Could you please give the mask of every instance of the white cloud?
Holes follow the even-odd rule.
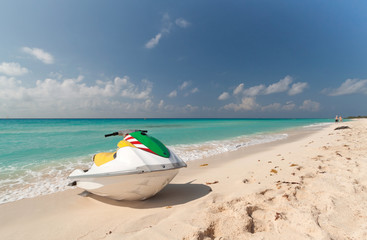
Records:
[[[0,66],[0,73],[7,74],[5,75],[12,76],[18,76],[23,75],[27,73],[28,73],[28,69],[23,67],[18,63],[10,62],[2,62]]]
[[[290,89],[289,88],[289,87],[293,80],[292,77],[287,75],[286,77],[277,82],[266,87],[264,84],[257,85],[246,89],[244,89],[244,84],[242,83],[237,86],[233,91],[233,95],[237,95],[241,93],[245,96],[252,97],[254,97],[260,95],[266,95],[275,93],[284,92],[289,90],[288,94],[291,95],[295,95],[301,93],[308,85],[308,84],[304,82],[294,83]]]
[[[261,110],[264,111],[274,111],[274,110],[276,111],[281,109],[282,105],[279,103],[274,103],[270,104],[266,106],[261,107]]]
[[[342,95],[360,93],[367,94],[367,79],[347,79],[339,88],[331,90],[328,95],[331,96],[338,96]],[[324,93],[325,92],[328,90],[324,89]]]
[[[192,85],[192,82],[190,81],[184,81],[182,84],[177,87],[177,89],[170,92],[168,96],[170,97],[174,97],[178,96],[178,93],[181,92],[181,94],[185,97],[190,96],[188,95],[193,94],[199,92],[199,89],[196,87],[190,90],[187,88]]]
[[[284,105],[283,105],[279,103],[274,103],[261,107],[261,110],[264,111],[289,111],[293,110],[296,106],[297,105],[292,102],[290,102],[292,101],[288,102]]]
[[[191,82],[187,81],[184,81],[179,87],[180,90],[182,90],[186,88],[191,85]]]
[[[290,111],[295,109],[297,105],[292,102],[287,102],[284,106],[280,103],[273,103],[263,106],[255,102],[255,97],[262,95],[266,95],[288,91],[288,95],[295,95],[303,92],[306,87],[308,87],[308,83],[302,82],[295,83],[290,87],[293,80],[291,76],[287,75],[282,79],[277,82],[267,86],[263,84],[258,85],[245,89],[244,88],[245,84],[243,83],[239,84],[233,91],[233,96],[237,95],[242,94],[243,97],[241,103],[236,102],[225,105],[223,108],[229,110],[231,109],[235,111],[260,109],[263,111]],[[317,102],[307,101],[299,108],[315,111],[319,110],[319,106]],[[225,100],[230,98],[232,96],[227,92],[223,92],[218,98],[218,100]]]
[[[265,93],[265,94],[269,94],[283,92],[288,90],[289,86],[292,82],[293,80],[291,76],[287,75],[286,77],[282,79],[278,82],[270,85],[266,88]]]
[[[294,103],[290,101],[291,102],[287,102],[286,105],[282,106],[282,110],[289,111],[293,110],[296,106],[296,104],[294,104]]]
[[[302,93],[305,88],[309,86],[308,85],[306,82],[297,82],[299,83],[294,83],[291,88],[290,90],[289,88],[288,95],[290,95],[291,96]]]
[[[177,90],[173,90],[173,91],[169,93],[168,97],[172,98],[177,96]]]
[[[38,117],[73,116],[82,116],[88,114],[93,114],[93,116],[98,116],[103,113],[119,116],[126,116],[132,113],[139,113],[139,110],[146,111],[151,111],[153,104],[150,94],[152,90],[152,83],[146,80],[144,80],[137,84],[132,82],[128,77],[121,78],[117,77],[112,81],[97,81],[95,85],[88,85],[83,82],[83,75],[77,78],[73,78],[60,80],[49,78],[42,80],[38,80],[33,87],[25,87],[22,82],[14,79],[2,76],[0,79],[0,108],[3,114],[7,112],[20,117],[34,116]]]
[[[190,112],[196,111],[200,108],[199,107],[190,105],[191,104],[187,104],[184,108],[184,110]]]
[[[122,80],[123,84],[122,86],[123,88],[121,92],[121,96],[128,98],[135,99],[145,99],[149,98],[153,87],[153,84],[149,81],[144,79],[142,82],[143,89],[140,89],[139,87],[132,83],[127,80],[130,80],[126,77],[123,78],[123,79],[116,77],[115,80]]]
[[[255,86],[254,86],[244,90],[244,92],[243,90],[244,95],[253,97],[258,95],[265,89],[265,85],[261,85],[263,84]]]
[[[158,105],[159,110],[160,109],[164,108],[164,100],[160,100],[159,104]]]
[[[228,110],[241,111],[255,110],[268,111],[291,111],[295,109],[296,108],[296,104],[295,104],[291,101],[286,102],[283,106],[281,103],[273,103],[263,106],[259,105],[261,104],[256,103],[255,98],[251,97],[243,97],[241,103],[237,104],[233,103],[228,104],[221,108]],[[304,101],[302,106],[298,107],[301,109],[309,111],[318,111],[320,107],[320,104],[316,102],[309,100],[305,100],[307,101]]]
[[[154,104],[151,99],[146,99],[143,103],[142,105],[143,109],[152,109],[154,105]]]
[[[151,38],[145,45],[146,48],[151,49],[157,46],[162,38],[164,36],[170,33],[172,28],[174,25],[172,22],[168,13],[165,13],[162,17],[162,27],[160,31],[154,36],[156,37]],[[182,18],[179,18],[175,20],[175,24],[180,27],[183,28],[187,28],[190,24],[188,21]]]
[[[169,33],[173,25],[173,24],[170,19],[170,17],[168,13],[165,13],[162,18],[162,26],[161,33]]]
[[[170,17],[166,12],[162,17],[162,27],[160,31],[154,36],[156,37],[151,38],[145,45],[146,48],[151,49],[157,46],[164,35],[166,35],[170,33],[172,28],[174,24],[171,21]],[[188,27],[190,23],[186,21],[186,20],[182,18],[178,18],[175,22],[178,27],[184,28]]]
[[[244,111],[253,110],[259,107],[259,106],[256,102],[254,98],[248,97],[243,97],[240,104],[231,103],[224,106],[223,108],[227,110],[241,111],[242,110]]]
[[[61,73],[56,72],[52,72],[48,75],[52,78],[55,78],[59,80],[61,80],[63,76]]]
[[[187,28],[190,24],[188,21],[182,18],[177,18],[175,22],[176,24],[177,25],[182,28]]]
[[[146,48],[150,49],[155,47],[159,42],[162,36],[162,33],[158,33],[157,35],[148,41],[145,45]]]
[[[236,95],[242,92],[244,87],[244,83],[239,84],[233,91],[233,94]]]
[[[199,92],[199,90],[197,87],[193,89],[190,91],[192,94]]]
[[[300,109],[304,110],[309,111],[315,112],[320,110],[320,103],[310,100],[305,100],[301,106],[300,105]]]
[[[306,82],[297,82],[299,83],[294,83],[291,88],[288,92],[288,94],[292,96],[292,95],[296,95],[297,94],[302,93],[305,88],[309,86],[308,85]]]
[[[24,89],[21,85],[20,87],[21,82],[16,80],[14,77],[12,77],[0,76],[0,103],[4,104],[14,99],[15,100],[22,99],[23,97],[23,93]]]
[[[35,57],[39,60],[46,64],[52,64],[54,63],[54,59],[52,55],[49,53],[48,53],[41,49],[37,48],[35,48],[23,47],[22,49],[24,52],[29,54]]]
[[[218,100],[225,100],[229,98],[230,96],[228,92],[223,92],[218,98]]]

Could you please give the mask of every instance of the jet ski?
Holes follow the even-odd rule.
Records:
[[[126,130],[105,135],[105,137],[116,136],[122,136],[123,138],[117,145],[118,149],[114,152],[108,152],[98,153],[93,156],[93,164],[89,170],[84,170],[76,169],[70,174],[68,178],[74,181],[74,185],[94,194],[118,200],[144,200],[153,196],[163,189],[177,174],[180,168],[187,166],[186,163],[157,139],[148,135],[146,130]]]

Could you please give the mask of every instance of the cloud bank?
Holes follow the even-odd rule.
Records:
[[[267,95],[285,92],[290,96],[296,95],[301,93],[308,87],[308,83],[304,82],[298,82],[292,84],[293,80],[292,76],[287,75],[287,76],[275,83],[271,84],[267,86],[263,84],[258,85],[246,88],[244,83],[239,84],[238,86],[234,88],[232,94],[236,102],[227,104],[221,108],[227,110],[232,110],[236,112],[241,111],[251,111],[255,110],[266,111],[291,111],[296,109],[296,104],[289,100],[286,104],[283,104],[276,102],[263,106],[256,102],[256,97],[263,95]],[[305,100],[298,108],[298,109],[308,111],[319,111],[321,105],[317,102],[309,100]],[[231,98],[231,96],[228,92],[224,92],[219,95],[218,99],[223,101]],[[242,96],[240,102],[238,102],[238,96]]]
[[[297,109],[296,104],[291,101],[287,102],[286,104],[282,104],[277,102],[273,103],[263,106],[259,104],[256,102],[256,98],[252,97],[243,97],[240,103],[236,104],[237,103],[230,103],[222,107],[222,109],[228,110],[232,110],[236,112],[245,111],[254,111],[256,110],[264,112],[275,111],[292,111],[296,109]],[[299,109],[305,111],[316,112],[320,110],[320,103],[310,100],[306,100],[297,108]]]
[[[242,94],[243,96],[254,97],[260,95],[268,95],[277,93],[288,92],[288,95],[294,95],[302,93],[308,86],[309,85],[305,82],[300,82],[294,83],[292,86],[291,83],[293,82],[293,78],[291,76],[287,75],[287,76],[275,83],[271,84],[268,87],[263,84],[258,85],[247,88],[243,88],[246,86],[245,85],[244,83],[239,84],[233,91],[233,95],[238,95]]]
[[[94,116],[101,113],[107,113],[111,116],[131,116],[131,112],[147,111],[151,109],[153,105],[151,93],[153,85],[150,81],[146,80],[136,83],[132,82],[128,77],[117,77],[112,81],[105,81],[97,80],[94,85],[87,85],[84,81],[84,76],[59,80],[50,78],[43,80],[37,80],[34,87],[26,87],[22,81],[17,80],[13,77],[0,76],[0,106],[2,110],[1,114],[10,113],[14,115],[19,115],[31,117],[43,117]]]

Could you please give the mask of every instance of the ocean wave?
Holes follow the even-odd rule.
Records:
[[[304,126],[302,127],[305,128],[320,128],[328,126],[334,123],[328,122],[323,122],[321,123],[316,123]]]
[[[258,135],[237,137],[237,138],[226,140],[222,140],[210,141],[198,144],[185,144],[170,146],[173,151],[185,161],[191,161],[200,159],[220,154],[222,153],[234,151],[244,147],[271,142],[284,139],[288,137],[288,134],[264,134]]]
[[[11,167],[7,167],[7,170],[12,169],[12,171],[0,175],[0,204],[15,201],[26,198],[31,198],[43,195],[46,195],[70,189],[68,185],[71,181],[66,177],[76,168],[89,168],[91,164],[90,158],[80,157],[82,158],[69,159],[67,160],[49,163],[41,166],[25,166],[15,169]],[[0,172],[2,172],[3,168],[0,168]]]

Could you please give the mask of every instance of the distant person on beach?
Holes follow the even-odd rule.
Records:
[[[343,121],[342,116],[339,116],[339,122],[342,122]]]
[[[339,115],[336,115],[335,120],[336,124],[337,123],[339,119],[338,116]]]

